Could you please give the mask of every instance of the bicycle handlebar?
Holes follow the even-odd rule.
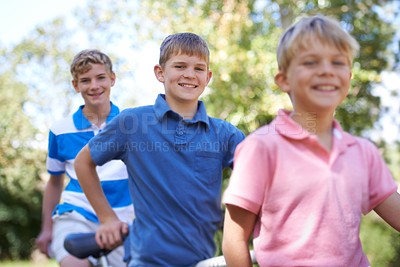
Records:
[[[89,233],[77,233],[69,234],[64,241],[64,246],[67,251],[72,255],[78,258],[83,259],[87,258],[90,256],[97,258],[106,255],[112,251],[109,250],[101,249],[98,245],[95,239],[95,232],[91,232]]]

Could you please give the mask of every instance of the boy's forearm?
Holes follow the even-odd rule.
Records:
[[[106,198],[102,189],[98,175],[96,170],[96,166],[91,157],[89,150],[87,146],[85,146],[76,157],[74,166],[76,171],[77,177],[85,195],[95,211],[101,223],[103,223],[111,219],[115,219],[117,217],[115,213],[112,209]]]
[[[397,192],[395,192],[390,196],[374,209],[377,214],[396,230],[400,232],[400,216],[399,218],[400,210],[400,194]]]
[[[226,208],[224,226],[222,248],[228,267],[241,267],[252,266],[252,262],[249,249],[248,244],[252,231],[253,231],[256,218],[256,215],[246,210],[234,205],[227,204]]]
[[[248,244],[248,238],[242,235],[242,233],[234,230],[237,227],[233,226],[236,224],[229,218],[229,213],[227,212],[225,217],[223,238],[222,245],[222,250],[228,267],[248,267],[252,266],[250,254]]]
[[[86,185],[81,187],[83,190],[94,210],[96,214],[99,219],[100,223],[104,223],[108,221],[117,217],[115,213],[112,209],[107,199],[106,198],[102,189],[98,178],[93,179],[85,177],[83,180],[85,181]],[[97,178],[97,173],[96,176]]]
[[[60,200],[64,182],[64,175],[54,176],[56,175],[51,175],[49,180],[46,186],[43,198],[42,211],[42,230],[46,230],[46,229],[51,231],[52,225],[52,214],[56,206]]]
[[[240,244],[238,243],[233,243],[224,246],[223,252],[226,262],[227,267],[251,267],[252,263],[250,254],[247,243],[245,242],[244,242]]]

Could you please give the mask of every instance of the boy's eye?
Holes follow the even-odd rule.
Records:
[[[196,69],[196,70],[200,71],[204,71],[204,68],[198,67],[194,69]]]
[[[333,63],[335,65],[341,65],[339,66],[344,65],[347,63],[345,61],[341,60],[334,60]]]
[[[303,64],[307,66],[311,66],[317,64],[317,61],[315,60],[306,60],[308,61],[304,61]]]
[[[174,65],[176,66],[174,67],[180,69],[185,67],[182,65]]]

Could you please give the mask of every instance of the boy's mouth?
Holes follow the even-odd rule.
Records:
[[[324,85],[320,86],[314,86],[313,88],[317,90],[324,91],[333,91],[337,89],[337,87],[335,86],[327,85]]]
[[[97,97],[103,94],[103,92],[98,92],[100,93],[91,94],[87,94],[92,97]]]
[[[179,86],[189,88],[197,88],[197,85],[189,84],[182,83],[178,83]]]

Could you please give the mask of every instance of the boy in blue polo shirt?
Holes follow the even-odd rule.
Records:
[[[179,33],[168,36],[161,45],[159,64],[154,67],[155,77],[164,85],[165,93],[158,96],[154,105],[128,109],[122,112],[78,154],[75,167],[79,180],[86,195],[96,211],[102,223],[96,234],[96,240],[101,247],[110,248],[121,243],[121,233],[128,233],[128,226],[117,218],[102,194],[95,168],[111,160],[120,159],[127,165],[130,185],[136,217],[130,229],[130,266],[193,266],[199,261],[214,256],[215,246],[213,238],[222,220],[221,203],[222,172],[225,167],[232,166],[234,151],[238,143],[244,139],[244,134],[228,122],[208,116],[203,102],[198,100],[210,80],[212,73],[209,69],[209,51],[206,42],[194,33]]]
[[[61,266],[87,267],[91,266],[88,260],[81,260],[72,256],[65,250],[63,245],[66,235],[77,232],[91,232],[96,231],[99,221],[93,209],[82,191],[73,167],[75,158],[79,151],[86,145],[88,141],[105,127],[119,112],[119,108],[110,102],[110,91],[115,82],[116,76],[112,69],[112,62],[108,56],[97,50],[84,50],[76,55],[71,65],[72,83],[77,93],[80,93],[85,103],[71,116],[57,122],[52,126],[49,135],[47,166],[50,178],[46,186],[43,202],[42,230],[36,241],[39,250],[49,256],[54,256]],[[134,217],[134,213],[128,189],[128,176],[126,168],[122,161],[114,160],[97,169],[101,181],[101,185],[109,202],[120,220],[131,223]],[[124,266],[123,259],[124,250],[122,246],[109,254],[109,259],[113,266]],[[69,182],[64,191],[64,178],[65,174],[69,177]]]

